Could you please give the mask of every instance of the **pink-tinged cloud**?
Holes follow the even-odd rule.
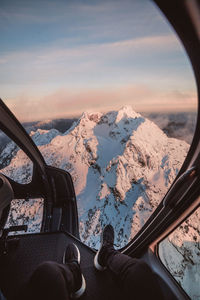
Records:
[[[165,35],[163,36],[155,36],[138,38],[126,40],[110,43],[106,43],[87,45],[80,46],[75,48],[57,49],[46,49],[40,53],[38,53],[37,60],[37,64],[42,64],[51,63],[52,61],[56,61],[72,59],[79,59],[97,57],[97,56],[102,60],[108,57],[112,59],[122,55],[130,54],[131,50],[135,56],[137,52],[139,54],[148,50],[148,52],[153,51],[157,52],[162,51],[171,51],[176,49],[180,49],[180,45],[174,35]]]
[[[195,111],[197,107],[197,96],[192,92],[184,93],[179,91],[165,92],[161,92],[143,85],[139,86],[130,85],[128,86],[122,86],[117,88],[97,89],[81,89],[73,90],[61,89],[49,95],[39,99],[34,99],[27,95],[23,95],[15,99],[11,99],[6,102],[11,109],[21,121],[28,121],[49,119],[71,117],[80,115],[85,111],[106,111],[118,109],[124,105],[131,105],[136,112],[164,112]]]
[[[23,61],[27,62],[26,61],[34,59],[34,64],[41,67],[47,64],[54,62],[59,62],[63,60],[66,62],[67,60],[76,59],[91,58],[91,56],[99,56],[102,60],[106,57],[114,57],[124,55],[132,50],[134,54],[148,51],[169,51],[180,49],[180,44],[174,35],[170,34],[168,35],[153,36],[147,37],[143,37],[126,40],[122,40],[117,42],[107,43],[103,43],[87,45],[78,46],[70,48],[57,48],[56,45],[46,48],[42,48],[34,49],[34,51],[17,51],[3,54],[1,58],[0,63],[11,62],[13,63],[19,61],[23,64]]]

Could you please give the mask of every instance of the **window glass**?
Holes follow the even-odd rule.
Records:
[[[29,158],[16,144],[15,142],[14,142],[7,136],[1,131],[0,132],[0,172],[6,176],[7,176],[13,180],[18,183],[25,184],[29,183],[32,179],[33,165],[32,161]]]
[[[198,208],[192,215],[175,230],[166,238],[159,244],[159,255],[161,260],[165,266],[172,275],[176,280],[182,287],[190,297],[194,300],[200,299],[200,258],[199,260],[200,254],[200,208]]]
[[[16,182],[21,184],[25,184],[30,183],[32,179],[33,163],[23,151],[8,137],[0,130],[0,172],[6,176],[7,176]],[[11,202],[11,206],[7,222],[5,226],[6,227],[22,225],[28,225],[27,233],[35,232],[39,232],[41,227],[42,216],[43,210],[43,199],[15,199]],[[23,232],[21,232],[10,233],[13,234],[19,234]]]
[[[40,232],[42,221],[43,211],[43,207],[44,199],[40,198],[36,199],[16,199],[11,202],[11,207],[6,225],[4,226],[7,228],[13,226],[27,225],[28,227],[26,233],[33,233]],[[9,234],[23,234],[26,232],[22,232],[18,231],[19,232],[12,232]]]
[[[48,165],[54,166],[70,172],[74,182],[77,199],[81,238],[88,246],[99,247],[99,235],[106,224],[111,223],[114,227],[118,246],[122,247],[135,236],[158,205],[174,180],[186,156],[192,140],[196,120],[197,96],[193,72],[183,49],[174,32],[152,1],[140,0],[65,1],[59,0],[55,3],[49,0],[45,2],[28,0],[24,8],[8,1],[4,5],[5,18],[1,17],[0,35],[1,35],[0,86],[7,104],[20,120],[42,153]],[[23,161],[29,171],[29,168],[19,151],[7,167],[13,179],[18,176],[18,163]]]

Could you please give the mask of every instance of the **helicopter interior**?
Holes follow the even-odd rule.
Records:
[[[33,163],[33,174],[31,182],[27,184],[18,183],[0,173],[0,264],[1,268],[0,277],[0,288],[7,299],[14,299],[19,294],[37,266],[44,261],[55,261],[62,264],[63,257],[67,244],[73,242],[78,245],[81,255],[81,268],[87,283],[87,290],[81,299],[122,299],[121,292],[107,271],[101,273],[94,270],[93,260],[97,250],[84,244],[80,239],[76,196],[72,178],[69,172],[47,165],[41,153],[23,127],[1,99],[0,104],[0,128],[8,136],[23,150]],[[130,256],[139,258],[147,262],[152,269],[162,290],[164,299],[190,299],[186,293],[168,272],[159,257],[159,243],[191,214],[199,207],[199,180],[200,140],[199,136],[200,118],[198,113],[196,129],[192,144],[185,161],[174,182],[164,198],[152,215],[133,239],[124,247],[120,251]],[[155,2],[171,23],[181,40],[190,58],[196,78],[198,92],[200,88],[200,59],[199,54],[200,38],[199,31],[200,9],[198,1],[186,1],[177,0],[172,2],[161,0],[155,0]],[[44,199],[42,222],[40,232],[25,234],[28,227],[24,225],[5,227],[9,212],[12,199],[28,199],[40,198]],[[197,10],[192,13],[193,4]],[[21,233],[15,236],[15,232]]]

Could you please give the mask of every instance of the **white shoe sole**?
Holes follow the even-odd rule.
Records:
[[[84,277],[82,273],[81,276],[82,274],[82,284],[80,289],[74,293],[73,293],[69,296],[74,299],[77,299],[82,296],[86,289],[86,282]],[[77,245],[73,243],[77,251],[78,256],[77,259],[77,260],[80,266],[80,252],[77,246],[75,246]],[[65,254],[64,252],[63,260],[63,264],[65,264]]]
[[[94,264],[95,268],[99,271],[103,271],[106,270],[107,267],[105,267],[101,266],[98,262],[98,257],[101,247],[100,248],[96,254],[94,258]]]
[[[80,252],[77,246],[75,246],[77,245],[73,243],[73,244],[75,247],[77,251],[78,256],[77,260],[79,265],[80,263]],[[63,259],[63,264],[65,264],[65,256],[66,252],[64,252]]]
[[[82,296],[86,289],[86,282],[84,277],[82,273],[82,285],[80,289],[74,293],[71,294],[71,298],[76,299],[77,299]]]

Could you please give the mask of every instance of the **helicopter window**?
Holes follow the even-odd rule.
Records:
[[[31,182],[32,178],[33,163],[23,151],[6,135],[1,131],[0,134],[0,172],[11,179],[18,183],[23,184],[27,184]],[[9,215],[5,227],[24,225],[28,225],[27,233],[34,232],[39,232],[41,227],[42,218],[43,210],[43,201],[42,197],[37,199],[16,199],[12,200]],[[12,234],[19,234],[23,232],[19,232],[9,233]]]
[[[13,226],[27,225],[27,229],[26,233],[35,233],[40,232],[42,222],[43,210],[43,205],[44,199],[42,198],[38,198],[36,199],[15,199],[11,202],[11,206],[9,214],[5,228]],[[24,232],[16,231],[18,232],[11,232],[10,235],[23,234],[26,232],[22,231]]]
[[[191,299],[195,300],[200,298],[200,265],[199,261],[200,251],[200,211],[199,207],[193,214],[176,229],[159,244],[159,256],[164,265],[174,278],[182,287],[191,298]]]
[[[24,151],[19,148],[14,141],[13,141],[6,135],[1,131],[0,132],[0,172],[6,176],[7,176],[16,182],[22,184],[26,184],[31,182],[32,178],[33,167],[33,163],[32,162],[24,152]]]
[[[178,39],[156,6],[150,1],[114,1],[109,0],[95,1],[61,1],[56,2],[48,1],[48,8],[39,1],[28,1],[22,15],[20,6],[11,6],[7,1],[4,6],[5,16],[11,16],[4,19],[3,14],[0,32],[4,48],[0,62],[1,66],[0,71],[1,86],[8,106],[21,121],[43,155],[47,164],[66,170],[72,175],[76,193],[80,226],[80,237],[90,247],[98,247],[100,231],[108,223],[112,223],[116,232],[116,242],[120,248],[128,243],[142,227],[161,201],[177,175],[188,152],[193,136],[196,121],[197,97],[195,82],[191,67]],[[31,180],[31,167],[19,150],[2,172],[9,170],[11,178],[16,179],[17,166],[21,170],[27,168],[27,174],[21,180]],[[22,158],[23,166],[17,164]]]

